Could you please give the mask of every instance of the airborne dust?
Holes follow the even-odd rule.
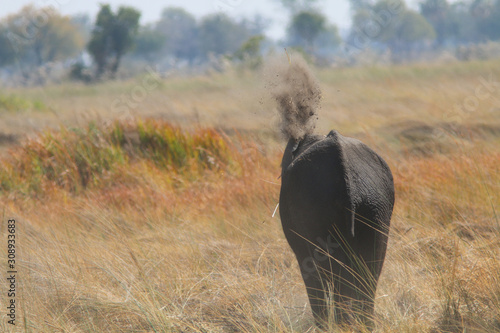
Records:
[[[280,131],[287,140],[291,138],[298,140],[302,139],[306,134],[312,134],[316,125],[317,117],[317,112],[320,104],[321,96],[321,91],[318,82],[311,72],[303,58],[298,55],[293,55],[290,62],[285,59],[272,59],[266,64],[265,71],[268,76],[266,85],[270,90],[272,98],[276,101],[278,110],[280,117]]]

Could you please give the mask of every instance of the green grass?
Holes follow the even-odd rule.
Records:
[[[46,105],[42,102],[38,100],[31,101],[14,94],[7,95],[0,95],[0,111],[14,112],[33,111],[44,111],[47,109]]]

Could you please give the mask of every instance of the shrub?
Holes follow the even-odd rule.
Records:
[[[11,156],[0,165],[0,191],[11,191],[17,189],[27,193],[42,193],[46,187],[55,186],[71,192],[78,192],[88,187],[101,186],[108,179],[116,178],[127,167],[138,160],[151,162],[158,167],[167,169],[175,173],[189,176],[202,174],[206,170],[216,170],[229,167],[232,160],[231,154],[237,154],[236,150],[231,148],[222,134],[212,129],[200,128],[192,132],[188,132],[163,121],[148,120],[143,122],[126,123],[116,122],[111,126],[99,127],[92,123],[83,129],[63,128],[59,131],[49,131],[27,141],[19,150],[11,152]]]

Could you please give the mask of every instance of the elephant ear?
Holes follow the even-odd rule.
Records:
[[[345,208],[349,210],[350,221],[351,223],[351,233],[354,238],[355,236],[355,205],[353,201],[353,197],[352,193],[355,192],[351,189],[353,189],[353,185],[352,176],[347,172],[344,176],[346,187],[348,202],[348,207]]]
[[[339,228],[342,235],[355,234],[354,221],[355,201],[351,200],[355,193],[352,180],[349,176],[347,164],[343,152],[343,139],[337,132],[331,132],[327,137],[321,136],[306,136],[292,154],[292,150],[296,142],[290,140],[285,151],[282,163],[282,185],[280,197],[280,206],[284,212],[287,208],[292,216],[301,216],[305,214],[303,209],[310,211],[305,215],[318,220],[320,224],[333,224]],[[304,236],[310,232],[304,226],[304,230],[299,228],[294,231]],[[302,222],[297,222],[295,226],[301,226]]]
[[[356,191],[354,190],[355,182],[352,173],[350,172],[349,159],[344,148],[345,142],[344,137],[340,135],[337,131],[333,130],[326,136],[326,139],[331,140],[331,146],[334,146],[337,151],[335,152],[339,155],[341,163],[341,167],[343,171],[343,179],[344,179],[346,195],[345,200],[345,209],[348,211],[347,214],[350,224],[350,231],[353,237],[355,237],[355,213],[357,197],[356,196]]]
[[[341,153],[341,157],[344,173],[346,188],[350,202],[350,207],[352,218],[351,234],[355,235],[355,224],[356,216],[366,219],[367,218],[376,224],[381,223],[377,220],[380,216],[361,216],[367,212],[361,212],[366,206],[369,211],[375,208],[380,211],[391,211],[394,203],[394,188],[392,174],[387,164],[377,153],[357,139],[344,137],[336,133],[330,134],[336,141]]]

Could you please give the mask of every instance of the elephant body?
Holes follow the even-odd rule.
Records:
[[[394,203],[394,188],[392,174],[386,162],[366,145],[355,139],[344,137],[335,131],[331,131],[327,136],[306,135],[302,140],[290,139],[283,155],[280,198],[280,215],[285,236],[298,261],[314,317],[319,326],[324,326],[330,318],[339,323],[348,323],[358,320],[370,325],[374,310],[374,300],[376,287],[385,257],[390,221]],[[334,309],[334,313],[329,317],[329,309]]]

